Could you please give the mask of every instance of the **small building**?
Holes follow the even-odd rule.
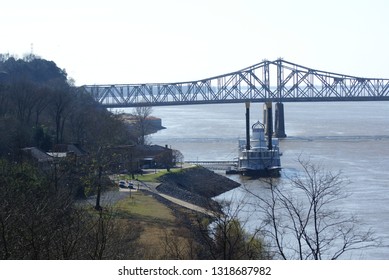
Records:
[[[160,168],[168,168],[172,166],[172,150],[166,146],[165,147],[157,145],[121,145],[123,146],[118,146],[106,148],[106,152],[110,155],[111,160],[110,167],[113,172],[130,173],[138,173],[141,169]]]
[[[36,147],[27,147],[22,149],[23,159],[29,160],[31,162],[36,165],[41,169],[46,171],[51,169],[53,164],[58,162],[63,159],[67,158],[71,158],[76,165],[78,162],[80,157],[86,156],[88,153],[79,146],[75,144],[60,144],[54,146],[52,151],[48,152],[45,152]]]
[[[150,168],[168,168],[172,167],[173,163],[173,151],[166,145],[165,147],[157,145],[147,145],[138,147],[142,150],[143,158],[140,159],[140,166],[145,169]]]

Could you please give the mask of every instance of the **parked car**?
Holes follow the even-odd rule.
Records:
[[[128,184],[126,181],[122,180],[120,181],[119,182],[119,188],[125,188],[134,189],[134,184],[132,182],[128,182]]]

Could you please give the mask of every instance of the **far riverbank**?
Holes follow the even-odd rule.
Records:
[[[142,124],[144,127],[146,135],[152,134],[157,132],[160,130],[166,129],[167,128],[162,125],[162,119],[154,116],[149,116],[147,117],[143,121],[144,123]],[[127,113],[121,113],[117,115],[119,116],[119,118],[131,129],[137,128],[139,122],[139,118],[135,115]]]

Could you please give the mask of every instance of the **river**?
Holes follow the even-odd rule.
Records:
[[[297,161],[299,156],[310,158],[313,162],[323,165],[328,170],[336,171],[341,170],[344,177],[352,182],[344,188],[350,195],[341,207],[345,213],[354,213],[359,219],[361,228],[372,228],[383,241],[383,246],[379,248],[371,248],[345,255],[349,259],[389,259],[389,102],[330,102],[328,103],[285,103],[285,122],[287,138],[280,141],[280,148],[283,153],[282,159],[283,173],[281,180],[285,180],[286,175],[293,172],[299,167]],[[167,145],[182,152],[185,160],[231,160],[237,157],[237,140],[245,136],[245,104],[219,104],[217,105],[193,105],[153,108],[153,115],[160,117],[166,129],[150,136],[149,140],[154,144]],[[256,180],[242,181],[241,176],[231,174],[230,178],[239,182],[252,189],[265,194],[269,191]],[[262,104],[255,103],[251,105],[251,122],[262,121]],[[242,188],[221,195],[226,199],[242,196],[244,192]]]

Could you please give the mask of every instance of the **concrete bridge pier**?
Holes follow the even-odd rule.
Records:
[[[272,115],[272,104],[271,102],[267,102],[263,104],[263,121],[265,133],[267,135],[269,135],[269,131],[270,131],[272,136],[273,132]]]
[[[285,132],[285,124],[284,111],[284,107],[283,103],[279,102],[278,101],[275,105],[275,129],[274,133],[275,137],[280,138],[286,138],[287,136]]]
[[[275,114],[274,112],[275,117],[274,126],[274,131],[273,128],[273,123],[272,102],[266,102],[263,107],[263,122],[265,126],[265,131],[266,135],[269,135],[269,132],[273,135],[278,138],[283,138],[287,137],[286,133],[285,132],[285,127],[284,108],[283,103],[279,102],[278,101],[275,105]]]

